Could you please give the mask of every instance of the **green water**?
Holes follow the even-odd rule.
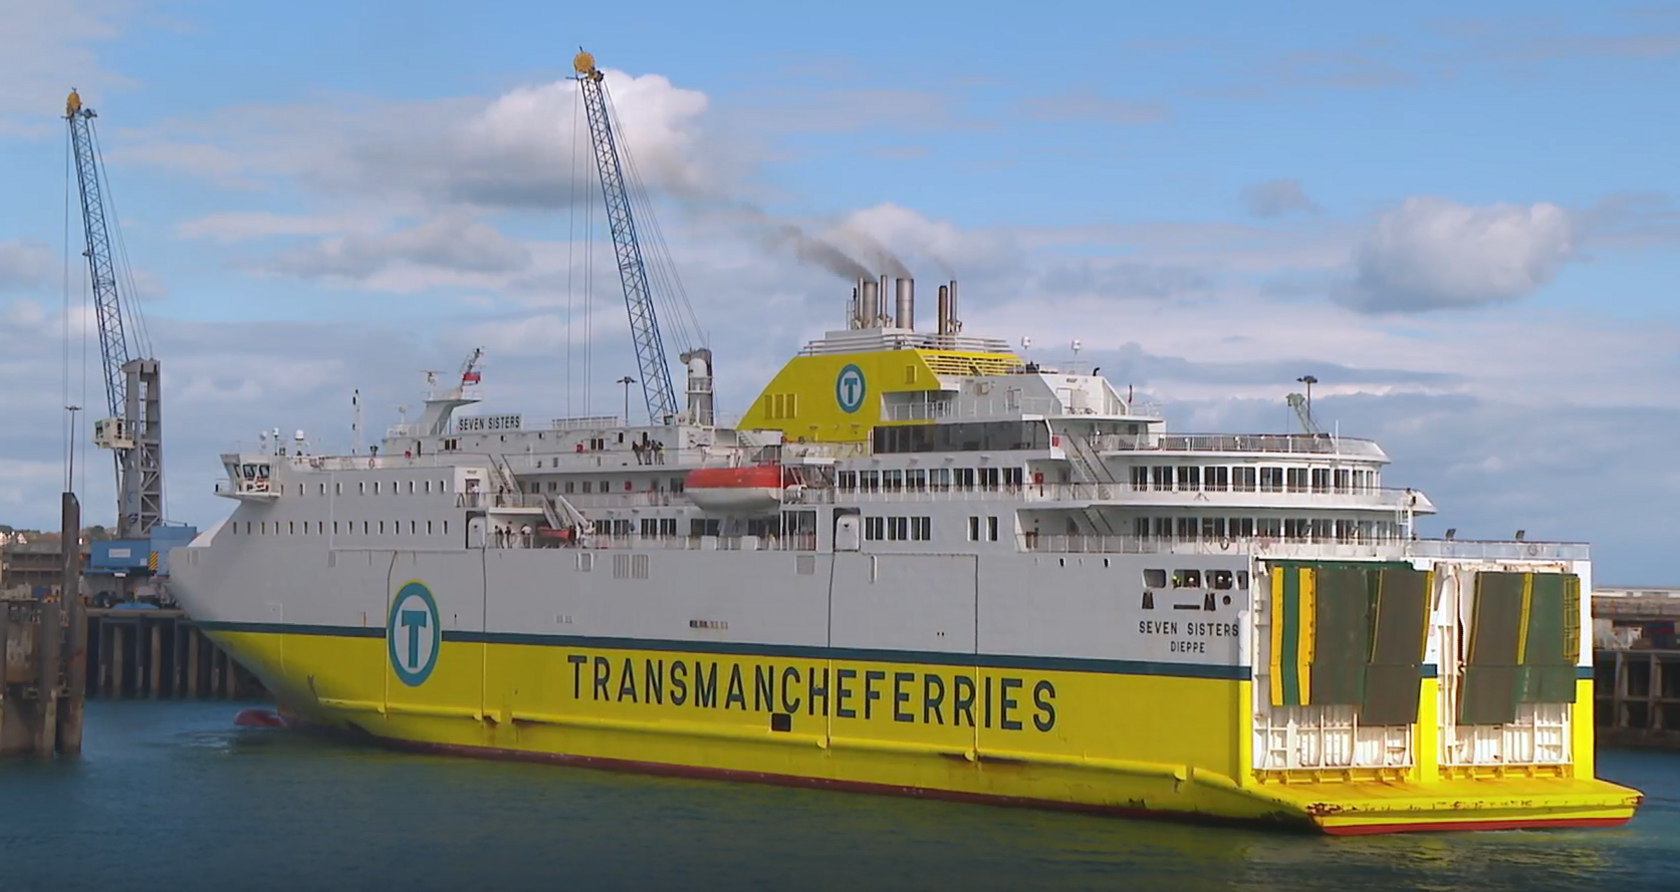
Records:
[[[1628,828],[1608,831],[1537,831],[1332,839],[741,784],[664,779],[553,766],[406,755],[331,743],[287,732],[232,727],[237,705],[97,702],[87,708],[86,751],[78,761],[0,763],[0,890],[556,889],[1001,890],[1007,889],[1222,890],[1649,890],[1680,888],[1680,754],[1601,752],[1601,774],[1644,790],[1647,804]]]

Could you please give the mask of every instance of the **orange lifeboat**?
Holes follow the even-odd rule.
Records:
[[[783,487],[792,483],[791,472],[779,465],[757,465],[753,466],[697,469],[688,473],[684,481],[684,490],[697,507],[707,511],[726,514],[772,514],[780,507]]]

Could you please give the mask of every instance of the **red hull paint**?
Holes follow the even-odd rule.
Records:
[[[1432,822],[1328,827],[1323,829],[1326,834],[1338,836],[1358,836],[1410,832],[1500,831],[1498,830],[1613,828],[1625,825],[1631,818],[1580,818],[1558,820],[1536,819],[1518,819],[1456,822]]]
[[[1317,831],[1336,836],[1354,836],[1414,832],[1437,832],[1533,829],[1611,828],[1624,825],[1628,819],[1523,820],[1390,824],[1329,828],[1316,825],[1303,817],[1280,815],[1272,819],[1240,819],[1213,815],[981,794],[884,784],[584,756],[411,741],[350,733],[347,729],[318,725],[283,715],[287,727],[299,731],[341,737],[403,751],[475,758],[542,763],[658,776],[772,784],[781,786],[926,799],[983,805],[1027,808],[1189,824],[1291,831]]]

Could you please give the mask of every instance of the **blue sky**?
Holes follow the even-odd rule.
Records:
[[[764,237],[779,223],[889,243],[929,285],[950,265],[964,281],[969,330],[1057,345],[1078,334],[1090,358],[1165,402],[1178,428],[1282,427],[1282,394],[1307,370],[1322,379],[1320,407],[1348,433],[1381,438],[1397,461],[1388,482],[1427,488],[1462,534],[1588,539],[1610,581],[1673,581],[1663,556],[1680,529],[1660,505],[1680,494],[1680,471],[1626,457],[1660,455],[1680,432],[1677,172],[1675,167],[1680,5],[1087,3],[852,4],[809,10],[782,3],[592,5],[302,2],[276,6],[112,0],[54,4],[0,0],[0,366],[13,385],[0,394],[0,521],[48,523],[61,445],[41,433],[58,429],[65,175],[62,94],[75,85],[97,110],[115,198],[171,393],[170,515],[203,525],[225,510],[208,492],[219,448],[271,425],[344,440],[346,391],[359,385],[389,422],[422,368],[450,368],[475,343],[490,348],[494,407],[553,414],[618,404],[613,380],[630,364],[616,281],[592,279],[591,370],[583,386],[579,275],[567,314],[567,271],[586,251],[570,242],[587,206],[570,170],[575,107],[564,81],[579,43],[612,72],[612,89],[695,307],[718,352],[725,409],[739,410],[787,354],[836,318],[845,284]],[[85,497],[91,510],[106,503],[109,482],[94,474]],[[72,304],[80,307],[82,268],[72,267]]]

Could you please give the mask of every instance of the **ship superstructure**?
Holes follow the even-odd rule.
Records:
[[[453,386],[428,395],[422,420],[393,427],[370,455],[308,455],[280,444],[223,457],[235,511],[176,558],[178,595],[207,630],[262,678],[291,716],[415,746],[633,768],[1102,809],[1293,821],[1336,832],[1622,823],[1639,795],[1593,778],[1585,545],[1418,539],[1412,522],[1435,509],[1422,492],[1385,485],[1386,454],[1373,442],[1323,434],[1179,434],[1100,376],[1029,363],[998,341],[961,335],[945,316],[930,333],[853,312],[847,326],[805,346],[767,386],[735,427],[696,423],[686,410],[666,424],[632,426],[615,417],[562,418],[535,425],[523,416],[457,414],[481,399],[475,355]],[[853,308],[885,290],[870,281],[854,289]]]
[[[683,337],[681,406],[653,308],[691,315],[678,285],[661,305],[652,293],[675,276],[645,255],[632,216],[648,207],[619,151],[602,74],[582,51],[575,60],[650,419],[460,414],[482,400],[481,350],[367,453],[315,455],[301,434],[223,455],[231,514],[171,557],[175,594],[202,629],[262,679],[292,722],[348,730],[405,747],[660,772],[1121,813],[1268,821],[1340,833],[1623,824],[1640,794],[1593,777],[1588,547],[1574,543],[1421,540],[1413,521],[1436,510],[1422,493],[1388,485],[1378,444],[1321,432],[1301,400],[1302,434],[1179,434],[1092,369],[1046,366],[962,329],[957,281],[940,284],[932,328],[918,327],[913,280],[858,279],[840,325],[795,354],[732,426],[716,422],[711,351],[693,323]]]

